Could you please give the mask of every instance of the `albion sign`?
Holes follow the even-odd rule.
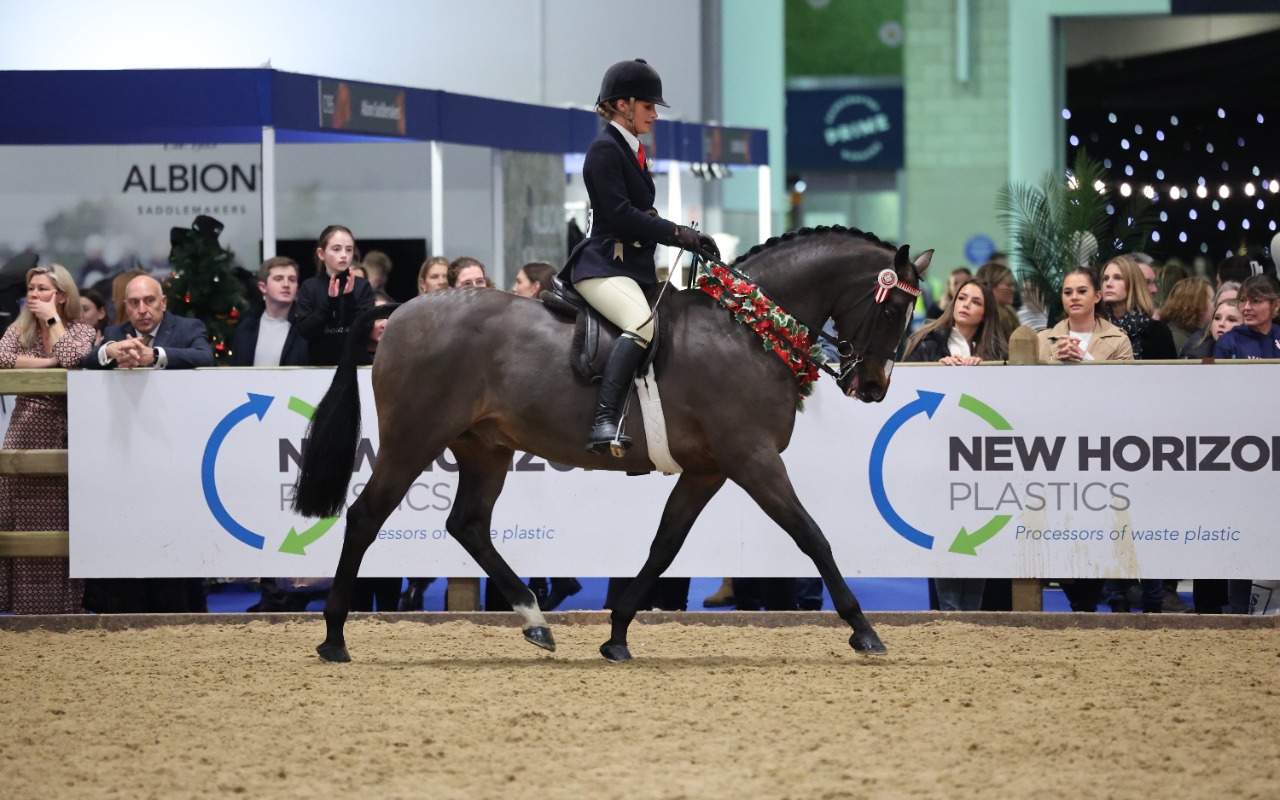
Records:
[[[149,193],[221,192],[228,191],[256,192],[258,187],[258,168],[256,164],[245,167],[237,164],[226,165],[215,163],[201,165],[175,163],[166,165],[132,165],[125,180],[123,192],[139,191]]]

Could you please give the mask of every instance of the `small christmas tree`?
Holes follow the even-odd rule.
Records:
[[[236,276],[234,254],[218,244],[218,236],[224,227],[217,220],[202,215],[197,218],[191,229],[174,228],[171,232],[170,274],[163,282],[168,312],[202,320],[207,327],[217,364],[225,364],[229,360],[231,334],[247,305],[243,286]]]

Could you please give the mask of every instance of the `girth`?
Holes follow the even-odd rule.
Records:
[[[620,328],[598,313],[573,287],[556,276],[553,280],[551,289],[544,290],[539,296],[545,307],[553,313],[564,318],[576,320],[570,359],[572,371],[584,383],[598,383],[615,342],[622,332]],[[655,357],[659,342],[659,313],[654,308],[653,337],[647,348],[645,358],[639,369],[640,374],[647,372]],[[651,305],[660,287],[654,286],[640,287]]]

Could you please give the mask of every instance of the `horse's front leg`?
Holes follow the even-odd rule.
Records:
[[[677,555],[698,515],[724,483],[725,477],[719,474],[697,474],[683,473],[669,497],[647,560],[635,579],[621,595],[611,613],[611,638],[599,648],[605,659],[614,663],[630,660],[631,656],[627,644],[627,631],[636,613],[640,600],[647,595]]]
[[[849,643],[855,651],[866,654],[885,654],[887,650],[863,613],[859,604],[836,565],[827,539],[802,505],[795,493],[780,454],[770,453],[738,462],[728,476],[740,485],[765,513],[790,535],[804,553],[813,560],[832,598],[836,612],[854,629]]]
[[[514,452],[504,448],[489,449],[479,445],[455,443],[452,448],[459,465],[459,482],[453,508],[446,523],[448,532],[467,552],[496,585],[511,607],[523,617],[522,633],[527,641],[549,651],[556,650],[555,641],[538,605],[535,594],[520,579],[493,545],[490,530],[493,508],[501,492]]]

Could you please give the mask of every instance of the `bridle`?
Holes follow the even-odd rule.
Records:
[[[881,314],[866,314],[853,339],[865,331],[861,346],[856,346],[850,341],[834,337],[824,331],[821,325],[814,327],[798,319],[810,332],[811,336],[824,340],[833,345],[840,357],[841,365],[839,370],[833,369],[825,360],[820,362],[806,352],[801,353],[802,357],[819,369],[834,378],[843,390],[848,378],[868,353],[892,362],[897,349],[882,353],[872,349],[871,342],[875,335]],[[923,293],[919,287],[902,282],[892,268],[886,268],[879,273],[874,288],[842,310],[832,314],[830,318],[837,321],[864,304],[873,302],[878,306],[884,303],[894,289],[899,289],[916,299]],[[753,285],[767,299],[776,304],[775,300],[755,281],[740,271],[698,248],[691,252],[695,259],[694,270],[690,278],[690,286],[698,268],[698,262],[703,261],[723,268],[736,277]],[[912,262],[912,268],[918,285],[921,278],[918,270]],[[903,330],[911,317],[904,315]]]
[[[861,346],[855,346],[846,340],[836,344],[843,364],[839,376],[842,381],[863,359],[864,354],[876,355],[887,361],[892,361],[896,353],[896,348],[886,352],[879,352],[872,348],[871,342],[875,336],[877,325],[883,317],[879,314],[871,313],[863,316],[863,321],[855,333],[854,338],[865,331]],[[878,274],[874,289],[840,312],[833,313],[832,319],[837,321],[863,304],[873,301],[878,306],[883,304],[894,289],[899,289],[915,299],[921,297],[922,291],[919,287],[902,282],[893,269],[886,268]],[[921,276],[912,263],[912,268],[918,284]],[[909,315],[904,315],[903,331],[910,319]],[[827,334],[821,333],[826,339],[832,339]]]

